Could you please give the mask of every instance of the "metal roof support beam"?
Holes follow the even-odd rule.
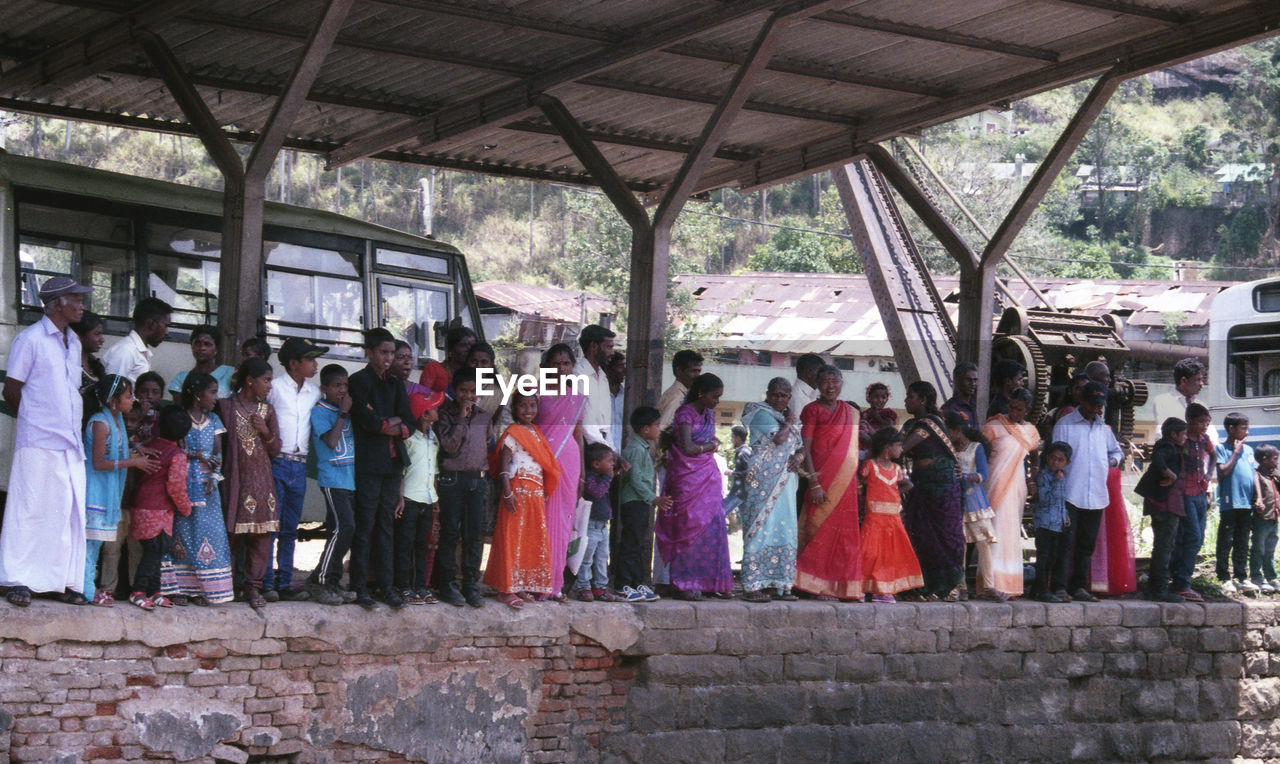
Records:
[[[1113,70],[1099,79],[1084,100],[1045,158],[1038,166],[1011,209],[992,236],[981,256],[981,266],[994,268],[1004,257],[1012,243],[1084,138],[1124,78],[1123,73]]]
[[[958,232],[885,148],[874,144],[864,147],[863,153],[902,197],[939,242],[957,262],[961,269],[979,267],[978,257]]]
[[[131,53],[137,34],[147,27],[170,19],[197,5],[200,0],[152,0],[137,5],[122,16],[49,49],[21,63],[10,71],[0,76],[0,90],[15,92],[60,80],[77,80],[102,70]]]
[[[1184,23],[1194,18],[1193,14],[1182,11],[1160,8],[1142,4],[1128,0],[1049,0],[1056,3],[1082,7],[1088,7],[1117,14],[1150,19],[1171,24]]]
[[[969,361],[975,364],[980,371],[974,405],[979,417],[984,417],[989,400],[990,374],[980,370],[990,370],[992,359],[991,351],[996,282],[996,268],[994,264],[984,267],[962,266],[959,279],[959,290],[956,357],[957,362]]]
[[[187,119],[191,122],[224,177],[224,202],[219,280],[221,353],[223,363],[234,363],[241,341],[259,333],[262,311],[262,244],[266,180],[271,168],[340,28],[355,0],[329,0],[301,52],[288,81],[244,164],[168,46],[155,34],[142,35],[139,40]]]
[[[586,134],[593,142],[650,149],[670,153],[687,154],[691,149],[691,144],[686,141],[627,134],[598,130],[586,129]],[[561,136],[554,126],[528,120],[503,124],[501,129],[537,134]],[[754,152],[721,148],[715,154],[716,158],[725,159],[732,161],[746,161],[755,156]]]
[[[815,16],[814,20],[841,26],[864,29],[907,38],[924,40],[1014,57],[1054,62],[1060,58],[1056,52],[1048,49],[982,38],[962,33],[870,17],[848,12],[832,11]]]
[[[636,30],[628,37],[598,51],[490,92],[466,99],[436,112],[423,119],[391,124],[364,137],[349,142],[329,155],[329,165],[339,166],[421,137],[425,146],[450,138],[457,138],[495,122],[514,117],[534,106],[534,96],[563,84],[591,76],[636,58],[691,39],[707,32],[757,13],[773,9],[780,4],[778,0],[740,0],[736,2],[673,17],[653,26]],[[792,0],[781,12],[796,18],[811,16],[848,0]]]

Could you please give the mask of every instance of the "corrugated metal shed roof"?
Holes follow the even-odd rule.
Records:
[[[682,274],[676,277],[678,285],[694,294],[695,308],[705,326],[715,329],[724,346],[784,353],[812,352],[837,356],[893,356],[873,297],[864,275],[856,274],[748,273],[734,275]],[[1214,296],[1234,282],[1202,281],[1168,281],[1038,278],[1034,280],[1056,308],[1093,315],[1117,314],[1133,327],[1163,327],[1166,314],[1181,313],[1181,327],[1205,327]],[[955,320],[957,311],[958,280],[954,277],[936,277],[935,285]],[[1029,288],[1019,280],[1007,280],[1006,285],[1022,304],[1031,306],[1039,304]]]
[[[1126,72],[1146,71],[1275,32],[1280,25],[1280,3],[1270,0],[652,0],[356,0],[290,134],[290,145],[350,160],[354,143],[402,125],[397,139],[360,145],[383,158],[512,176],[571,182],[592,182],[531,101],[539,92],[554,95],[583,123],[625,180],[640,191],[667,186],[769,14],[782,7],[796,12],[764,74],[704,175],[699,189],[769,184],[848,161],[861,146],[1120,67]],[[0,9],[0,108],[177,132],[192,132],[154,67],[135,43],[137,27],[150,28],[167,43],[220,124],[242,139],[260,132],[323,5],[321,0],[225,0],[202,4],[185,0],[5,0]],[[68,43],[69,56],[50,53]]]
[[[606,297],[592,293],[545,286],[538,286],[499,281],[487,281],[474,284],[473,290],[477,298],[521,314],[538,315],[555,320],[573,323],[580,323],[584,301],[589,322],[596,320],[601,313],[612,313],[614,309],[612,302]],[[482,304],[481,313],[486,312]]]

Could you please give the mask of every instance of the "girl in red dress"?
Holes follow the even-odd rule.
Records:
[[[863,589],[876,602],[895,603],[894,594],[924,586],[921,569],[901,519],[900,487],[910,491],[911,484],[896,461],[902,454],[903,436],[895,428],[887,427],[875,432],[871,439],[868,461],[863,464],[860,474],[866,493],[866,512],[862,532],[862,559]]]

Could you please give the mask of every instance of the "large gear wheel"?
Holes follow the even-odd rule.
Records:
[[[1121,377],[1116,380],[1114,385],[1119,394],[1120,414],[1119,428],[1120,439],[1127,442],[1132,442],[1134,432],[1135,410],[1146,403],[1149,395],[1149,390],[1146,382],[1131,380]]]
[[[1045,415],[1050,381],[1050,369],[1038,344],[1023,336],[1015,336],[996,337],[992,345],[992,361],[1008,359],[1018,362],[1027,369],[1027,379],[1026,386],[1032,397],[1033,403],[1026,420],[1037,427]]]

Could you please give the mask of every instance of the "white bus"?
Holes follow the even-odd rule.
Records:
[[[1271,278],[1233,286],[1217,294],[1211,307],[1209,329],[1209,380],[1201,397],[1212,411],[1214,423],[1225,441],[1222,419],[1228,413],[1241,412],[1250,418],[1249,443],[1254,446],[1267,443],[1280,447],[1280,278]]]
[[[142,297],[155,296],[175,306],[169,340],[156,350],[152,367],[167,380],[193,364],[187,342],[191,327],[217,323],[222,195],[216,192],[0,152],[0,373],[7,367],[8,350],[16,333],[42,316],[38,285],[53,275],[68,275],[93,288],[85,307],[105,317],[109,345],[129,331],[131,309]],[[360,332],[374,326],[384,326],[419,348],[420,361],[443,358],[443,332],[452,322],[483,332],[464,256],[448,244],[321,211],[267,202],[264,221],[263,303],[267,340],[277,350],[282,336],[305,336],[332,347],[329,360],[354,368],[361,364]],[[14,423],[12,413],[0,402],[0,491],[8,485]]]

